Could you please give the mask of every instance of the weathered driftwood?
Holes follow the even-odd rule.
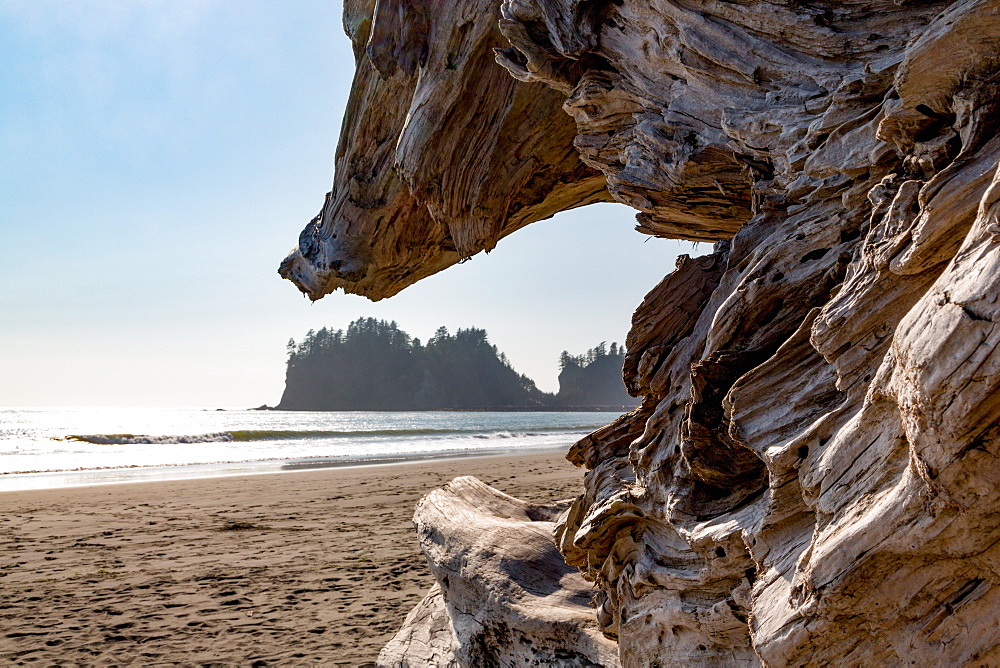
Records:
[[[514,499],[471,477],[462,477],[420,500],[414,518],[420,543],[438,583],[408,617],[402,629],[382,651],[379,658],[380,666],[570,666],[617,665],[617,647],[600,633],[590,603],[592,588],[575,568],[567,565],[552,542],[553,520],[566,506],[538,506]]]
[[[559,110],[563,96],[539,84],[520,84],[493,63],[493,49],[505,44],[498,28],[499,6],[495,1],[475,0],[431,7],[422,2],[346,0],[343,23],[354,45],[357,67],[335,161],[335,182],[319,213],[301,233],[297,246],[282,264],[279,272],[313,300],[340,289],[376,300],[393,295],[410,284],[484,250],[492,250],[499,239],[521,227],[573,207],[609,199],[600,172],[583,164],[571,144],[574,132],[571,120]]]
[[[422,218],[389,204],[393,224],[372,208],[357,214],[360,246],[417,236],[426,255],[368,253],[352,289],[381,297],[531,221],[525,210],[482,198],[480,219],[454,204],[471,181],[468,160],[418,162],[415,131],[439,153],[484,137],[511,174],[533,159],[558,171],[571,144],[589,167],[603,172],[610,197],[637,208],[640,231],[666,237],[715,241],[713,254],[681,262],[638,308],[630,335],[623,380],[643,405],[572,447],[569,458],[586,469],[585,490],[558,525],[555,537],[561,551],[596,587],[597,621],[617,645],[622,665],[990,665],[1000,663],[1000,423],[1000,0],[831,2],[651,0],[596,3],[573,0],[504,0],[499,10],[504,44],[496,59],[523,86],[547,86],[552,97],[515,118],[496,113],[495,101],[517,87],[462,94],[444,82],[496,76],[486,59],[464,59],[442,73],[429,55],[401,57],[403,75],[356,82],[354,96],[364,102],[393,87],[427,81],[419,104],[464,105],[466,122],[400,126],[394,112],[362,105],[374,119],[345,133],[338,156],[374,153],[373,146],[404,147],[365,169],[338,158],[338,182],[406,179],[373,192],[418,200],[447,234],[424,234]],[[421,3],[394,0],[393,53],[422,54],[445,48],[469,2],[429,11]],[[315,254],[307,236],[291,266],[307,257],[323,280],[287,273],[314,297],[338,284],[328,267],[348,257],[322,233]],[[550,212],[599,198],[580,179],[558,177]],[[508,195],[526,183],[477,170]],[[555,133],[559,105],[574,119],[575,131]],[[336,206],[324,209],[329,230],[345,215]],[[478,597],[505,586],[490,580]]]

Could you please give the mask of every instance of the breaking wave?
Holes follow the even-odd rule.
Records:
[[[218,432],[209,434],[193,435],[165,435],[161,436],[151,435],[117,434],[71,435],[53,439],[58,440],[76,441],[97,444],[178,444],[216,442],[225,442],[235,440],[231,432]]]
[[[320,438],[410,438],[428,436],[467,436],[479,439],[504,439],[537,436],[547,433],[571,433],[593,430],[603,425],[589,425],[558,426],[542,426],[526,431],[511,432],[506,430],[458,429],[435,429],[431,428],[413,429],[349,430],[236,430],[193,435],[96,434],[92,435],[67,435],[54,440],[80,441],[95,444],[127,445],[138,444],[182,444],[224,442],[239,442]]]

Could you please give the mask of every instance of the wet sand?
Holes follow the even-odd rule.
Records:
[[[0,660],[10,664],[68,664],[307,665],[372,666],[379,650],[433,583],[410,523],[414,506],[422,495],[459,475],[474,475],[506,493],[537,502],[574,497],[582,488],[582,473],[563,459],[562,453],[536,453],[290,473],[0,493]]]

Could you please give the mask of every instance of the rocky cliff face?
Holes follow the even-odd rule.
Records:
[[[504,0],[458,0],[444,9],[419,0],[390,0],[344,11],[360,62],[338,157],[335,190],[281,270],[314,299],[337,287],[379,298],[494,243],[505,234],[559,210],[609,197],[637,208],[638,231],[656,236],[717,242],[710,256],[682,260],[637,308],[627,346],[624,381],[642,406],[573,446],[568,457],[584,469],[584,492],[555,525],[556,542],[566,561],[596,585],[596,621],[625,665],[990,665],[1000,662],[1000,520],[1000,327],[1000,115],[1000,0],[835,2],[687,0]],[[514,635],[456,655],[520,665]],[[433,563],[452,563],[438,551],[426,550]]]

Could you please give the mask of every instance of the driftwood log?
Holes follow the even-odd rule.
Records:
[[[542,84],[519,84],[494,63],[493,49],[506,44],[497,25],[499,6],[494,2],[448,3],[432,8],[393,1],[345,0],[344,25],[354,47],[356,70],[335,161],[335,181],[319,213],[300,234],[297,247],[283,262],[279,271],[314,301],[338,289],[376,300],[391,296],[410,284],[483,251],[493,249],[499,239],[524,226],[570,208],[610,199],[600,171],[583,163],[573,148],[573,121],[559,110],[563,96]]]
[[[471,477],[458,478],[420,500],[414,517],[420,543],[438,583],[405,621],[403,628],[380,653],[380,666],[480,666],[503,665],[544,666],[618,666],[616,644],[602,635],[590,606],[592,588],[577,569],[566,564],[553,542],[554,520],[565,507],[529,504],[504,494]]]
[[[628,341],[623,381],[642,406],[573,446],[568,457],[584,469],[584,491],[554,529],[560,553],[595,586],[595,619],[625,666],[752,665],[1000,665],[1000,135],[1000,0],[732,1],[720,0],[457,0],[446,8],[421,0],[379,0],[378,8],[347,2],[345,23],[357,49],[358,72],[338,154],[334,190],[281,271],[314,299],[338,287],[378,299],[493,244],[504,235],[555,212],[608,197],[636,208],[639,232],[665,237],[716,242],[712,254],[680,262],[637,308]],[[454,628],[461,601],[502,600],[509,583],[466,576],[461,594],[433,593],[420,614]],[[424,503],[415,518],[422,532],[439,532],[453,556],[475,548],[476,528],[433,513]],[[467,638],[455,633],[440,650],[459,665],[473,665]],[[511,645],[486,644],[499,665],[524,665]]]

